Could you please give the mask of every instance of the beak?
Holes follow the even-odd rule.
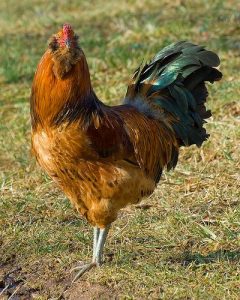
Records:
[[[71,41],[68,39],[66,39],[65,44],[68,49],[69,49],[71,45]]]

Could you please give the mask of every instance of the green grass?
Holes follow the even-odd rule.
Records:
[[[0,294],[7,281],[10,285],[3,295],[4,299],[13,294],[21,299],[56,299],[61,297],[70,299],[97,299],[187,299],[239,299],[240,262],[240,180],[239,176],[240,112],[239,97],[240,39],[240,5],[238,0],[220,1],[179,1],[175,4],[168,0],[120,1],[57,1],[25,0],[21,1],[3,0],[0,4],[0,183],[1,190],[0,211],[1,232],[0,247]],[[165,45],[175,41],[185,39],[205,45],[219,54],[222,60],[221,69],[225,75],[221,82],[209,87],[210,93],[208,104],[214,114],[207,126],[211,137],[200,150],[194,147],[182,150],[179,164],[174,172],[166,173],[154,195],[143,202],[152,205],[146,209],[142,207],[129,207],[121,212],[110,233],[106,247],[105,266],[87,273],[77,284],[71,285],[70,268],[80,261],[91,257],[92,229],[72,208],[68,201],[36,164],[30,155],[30,135],[29,98],[31,82],[37,63],[45,50],[48,37],[64,22],[70,22],[80,37],[80,43],[87,57],[96,94],[107,103],[118,103],[124,96],[128,79],[143,58],[149,58]]]

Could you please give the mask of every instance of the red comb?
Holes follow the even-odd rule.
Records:
[[[67,45],[75,46],[76,42],[74,40],[74,32],[71,26],[71,25],[66,23],[66,24],[63,25],[62,30],[60,33],[58,40],[58,41],[61,46],[61,47],[65,47]]]
[[[70,24],[64,24],[63,27],[63,31],[65,34],[69,34],[69,33],[73,32],[72,28]]]

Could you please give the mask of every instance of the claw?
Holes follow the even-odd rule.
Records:
[[[82,266],[78,266],[71,269],[70,272],[76,271],[80,270],[79,271],[76,275],[72,281],[72,283],[73,283],[82,276],[85,272],[89,271],[89,270],[97,265],[95,262],[91,262],[93,263],[89,263]]]

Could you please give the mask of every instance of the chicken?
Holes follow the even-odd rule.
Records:
[[[115,221],[119,210],[129,204],[136,204],[143,198],[152,194],[160,179],[164,168],[170,170],[176,166],[180,147],[196,144],[199,148],[208,137],[203,125],[212,114],[205,106],[207,95],[206,81],[213,82],[221,79],[222,75],[216,68],[220,62],[216,54],[199,46],[183,41],[173,44],[163,49],[147,64],[140,66],[135,72],[130,82],[122,105],[110,107],[102,103],[97,97],[93,90],[86,58],[79,44],[77,36],[69,24],[64,24],[61,30],[50,38],[48,48],[39,63],[33,80],[31,98],[32,150],[39,164],[56,183],[69,199],[78,212],[94,227],[93,256],[91,263],[75,268],[78,272],[76,279],[92,267],[101,265],[104,245],[111,223]]]

